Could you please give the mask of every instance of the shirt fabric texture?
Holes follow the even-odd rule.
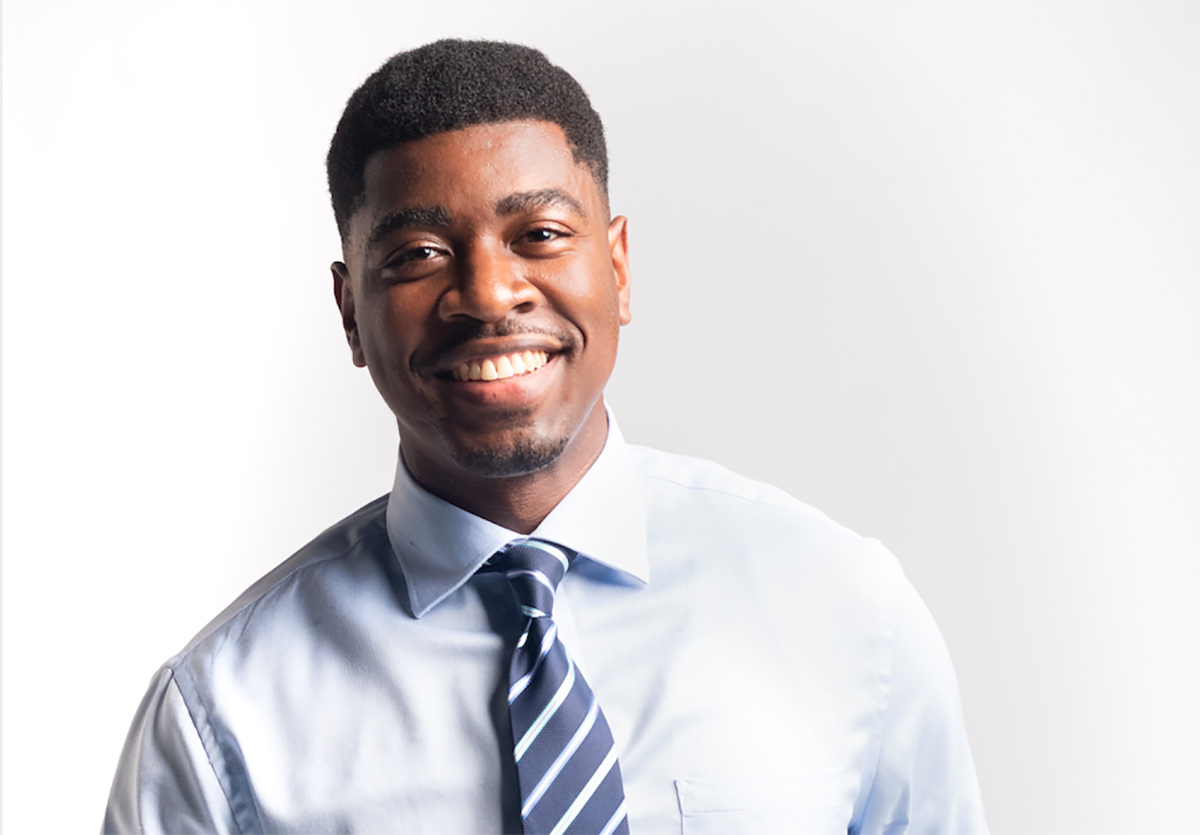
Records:
[[[632,833],[976,833],[987,831],[950,658],[932,618],[890,553],[782,492],[707,462],[625,444],[610,414],[609,438],[599,459],[532,535],[580,552],[559,588],[554,614],[563,641],[599,699],[619,752]],[[443,501],[417,485],[400,462],[393,490],[330,528],[247,590],[156,674],[135,718],[116,773],[103,826],[105,832],[370,832],[479,833],[522,831],[506,699],[509,659],[524,622],[505,577],[476,569],[517,534]]]

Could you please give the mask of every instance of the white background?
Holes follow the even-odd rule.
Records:
[[[350,366],[326,267],[340,252],[324,186],[323,154],[346,97],[388,55],[444,35],[500,37],[539,46],[582,81],[609,128],[613,209],[631,217],[635,312],[609,394],[629,440],[708,457],[779,485],[895,551],[936,616],[954,656],[989,819],[995,833],[1200,832],[1200,669],[1200,535],[1200,15],[1196,4],[691,4],[164,2],[6,0],[3,7],[3,831],[95,831],[125,732],[151,673],[239,591],[326,526],[390,487],[396,431],[365,373]]]

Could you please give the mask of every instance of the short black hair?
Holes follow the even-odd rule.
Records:
[[[505,42],[446,39],[395,55],[364,81],[351,96],[335,131],[326,161],[329,187],[335,218],[344,241],[350,220],[364,198],[364,171],[369,158],[378,151],[436,134],[475,125],[526,119],[553,122],[563,129],[576,161],[586,163],[603,195],[607,195],[608,161],[602,122],[581,86],[568,72],[550,62],[540,50]]]

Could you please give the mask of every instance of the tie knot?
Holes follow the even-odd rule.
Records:
[[[519,601],[523,613],[530,618],[551,617],[556,590],[569,565],[568,551],[554,544],[543,540],[523,539],[514,541],[496,553],[489,561],[488,566],[493,570],[504,572]]]

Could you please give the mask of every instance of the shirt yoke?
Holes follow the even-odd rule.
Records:
[[[328,528],[250,586],[192,638],[186,646],[164,666],[173,667],[199,646],[219,632],[245,610],[271,595],[290,580],[321,564],[340,559],[355,550],[364,540],[376,536],[386,537],[384,515],[388,498],[387,494],[367,504]]]
[[[711,460],[667,452],[631,444],[628,448],[644,479],[667,483],[688,490],[720,494],[752,504],[793,513],[809,522],[828,525],[859,540],[875,543],[874,539],[861,536],[840,524],[815,507],[796,498],[780,488],[734,472]]]

